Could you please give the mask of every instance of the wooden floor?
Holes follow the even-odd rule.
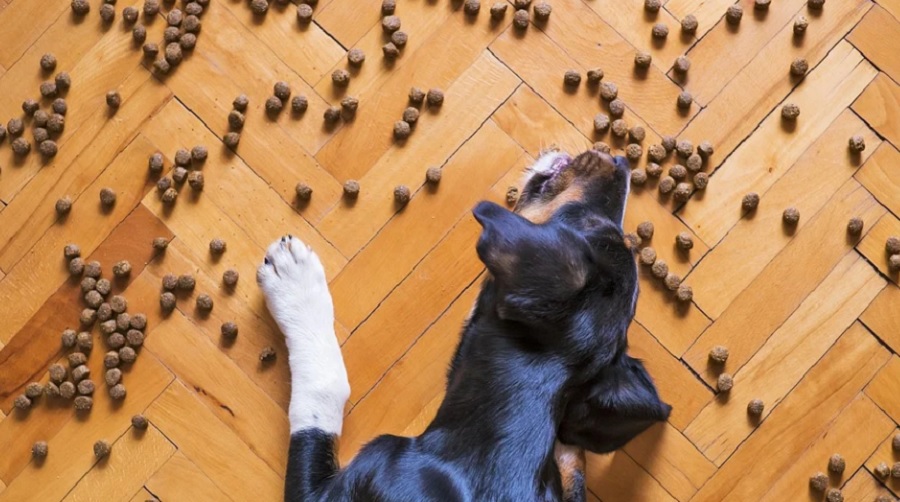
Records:
[[[602,110],[595,87],[563,88],[563,72],[601,67],[627,105],[626,122],[646,127],[645,150],[665,135],[714,144],[709,187],[682,206],[659,194],[654,180],[630,194],[626,227],[650,220],[657,228],[650,244],[693,289],[693,303],[682,305],[644,268],[630,353],[645,360],[665,399],[674,406],[672,417],[612,455],[588,457],[588,483],[592,501],[799,501],[825,498],[807,488],[809,475],[826,470],[829,455],[843,454],[847,471],[830,479],[849,502],[900,492],[900,479],[877,479],[875,466],[900,461],[890,444],[900,421],[900,292],[883,247],[888,236],[900,234],[900,0],[829,0],[821,12],[807,10],[806,0],[775,0],[766,14],[753,12],[753,0],[739,0],[746,10],[738,28],[722,18],[732,0],[668,0],[657,15],[646,14],[639,0],[553,0],[550,21],[516,31],[511,8],[501,22],[490,22],[487,0],[475,19],[449,0],[400,0],[396,11],[410,40],[394,64],[383,62],[380,0],[319,0],[311,25],[299,27],[294,10],[274,3],[265,18],[254,18],[246,1],[213,0],[205,13],[197,47],[170,76],[156,77],[121,19],[121,8],[143,2],[119,0],[114,24],[102,26],[97,0],[84,20],[72,17],[68,0],[0,0],[0,120],[21,116],[21,101],[39,96],[41,54],[52,51],[73,80],[58,156],[46,163],[35,153],[15,161],[7,139],[0,152],[0,500],[278,500],[282,489],[288,430],[289,373],[284,345],[255,283],[255,269],[270,241],[289,231],[314,247],[324,263],[335,300],[337,327],[352,387],[340,453],[344,462],[378,433],[416,434],[426,426],[442,397],[445,368],[477,290],[482,269],[473,248],[480,229],[468,212],[481,198],[501,201],[541,150],[553,144],[575,153],[600,140],[620,144],[593,132],[593,117]],[[61,249],[76,242],[87,260],[100,260],[106,277],[119,259],[133,263],[131,278],[113,283],[128,299],[130,312],[149,317],[145,346],[123,376],[128,398],[113,403],[102,381],[104,346],[98,334],[88,361],[99,387],[92,412],[77,416],[69,402],[40,397],[28,413],[12,407],[28,382],[46,382],[48,365],[66,359],[59,333],[76,325],[83,306],[78,282],[70,279]],[[176,149],[208,146],[203,193],[184,187],[174,207],[163,206],[147,168],[147,157],[160,150],[170,170]],[[401,145],[392,141],[392,124],[400,118],[411,86],[444,88],[446,100],[440,111],[424,110],[411,138]],[[267,118],[263,103],[279,79],[310,100],[306,115]],[[195,275],[198,287],[168,316],[159,309],[160,278],[168,273]],[[222,146],[232,99],[242,92],[251,100],[237,153]],[[731,349],[725,370],[735,376],[729,395],[715,395],[717,370],[707,364],[707,352],[717,344]],[[328,129],[322,112],[347,94],[361,100],[356,120]],[[346,66],[346,51],[357,46],[369,56],[344,90],[333,87],[330,74]],[[807,58],[811,70],[803,81],[792,80],[787,69],[797,56]],[[362,188],[355,205],[341,201],[341,184],[357,178]],[[410,205],[398,211],[391,196],[399,183],[414,189]],[[311,203],[298,207],[293,188],[302,180],[315,189]],[[113,442],[112,455],[98,464],[91,450],[98,438]],[[696,37],[680,35],[679,20],[691,13],[700,21]],[[676,57],[686,53],[693,63],[685,79],[669,71]],[[797,103],[803,112],[794,126],[781,121],[781,106]],[[750,191],[762,195],[756,212],[742,215],[741,198]],[[757,397],[766,403],[760,422],[747,419],[746,404]],[[220,339],[220,324],[235,321],[241,332],[233,344]],[[40,464],[31,458],[31,445],[40,439],[49,442],[49,456]],[[113,187],[119,196],[113,209],[100,209],[100,188]],[[437,191],[422,185],[429,166],[444,168]],[[75,200],[71,214],[58,219],[53,204],[65,194]],[[216,301],[209,315],[196,311],[193,298],[206,292]],[[124,102],[115,114],[107,112],[104,95],[117,88]],[[846,224],[852,216],[866,221],[862,238],[847,237]],[[796,229],[782,226],[782,211],[792,205],[801,213]],[[696,245],[686,254],[675,249],[675,235],[690,232]],[[848,137],[859,134],[867,141],[862,156],[848,154]],[[242,276],[233,292],[221,285],[221,275],[232,267]],[[211,259],[207,243],[216,236],[228,241],[225,254]],[[635,50],[653,54],[648,71],[634,72]],[[150,429],[138,435],[129,422],[136,412],[149,417]],[[147,21],[150,41],[161,41],[165,19]],[[805,37],[792,36],[793,20],[803,14],[810,21]],[[696,100],[688,112],[674,103],[683,86]],[[672,29],[664,44],[650,38],[656,21]],[[275,363],[262,366],[257,355],[268,345],[278,351]],[[150,241],[160,236],[172,239],[165,254],[154,254]]]

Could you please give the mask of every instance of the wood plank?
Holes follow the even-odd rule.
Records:
[[[416,134],[404,145],[396,144],[383,155],[359,157],[347,164],[349,168],[357,162],[374,163],[366,175],[360,178],[361,192],[354,204],[340,203],[317,226],[323,235],[346,256],[353,257],[398,210],[392,196],[393,187],[402,184],[413,188],[423,184],[423,170],[428,166],[440,165],[471,136],[471,130],[484,122],[497,106],[511,95],[519,81],[514,74],[488,52],[484,52],[445,92],[445,106],[435,115],[425,114],[418,120]],[[355,156],[355,149],[342,149],[343,155]],[[374,151],[381,150],[370,143],[366,146]],[[465,103],[465,106],[451,106],[451,103]],[[431,118],[436,121],[433,126],[429,125]],[[408,81],[403,90],[408,93]],[[388,127],[384,134],[391,136]]]
[[[890,496],[890,492],[883,486],[875,476],[865,469],[860,469],[853,475],[841,489],[842,493],[846,500],[870,500],[874,501],[880,496]]]
[[[179,312],[173,314],[153,331],[153,336],[147,337],[145,347],[154,353],[179,379],[223,423],[232,429],[242,441],[277,473],[286,470],[289,425],[286,412],[261,389],[224,353],[183,315]]]
[[[882,71],[891,76],[895,82],[900,81],[900,55],[897,50],[892,50],[889,44],[885,44],[884,40],[896,40],[900,35],[900,21],[880,6],[875,5],[846,38],[851,43]]]
[[[304,214],[312,220],[319,218],[340,196],[341,187],[331,175],[321,168],[312,156],[335,132],[323,126],[323,114],[328,104],[284,62],[265,45],[227,9],[213,6],[204,16],[203,23],[208,26],[215,26],[215,30],[204,30],[189,62],[167,76],[164,83],[173,90],[185,107],[202,119],[196,126],[210,129],[216,138],[221,138],[228,130],[227,114],[232,110],[232,99],[242,93],[250,98],[245,123],[237,151],[233,154],[218,140],[207,141],[211,154],[220,149],[220,157],[243,161],[269,182],[285,201],[293,204],[296,184],[302,180],[313,187],[316,195],[304,209]],[[273,92],[273,84],[278,81],[288,81],[295,95],[305,95],[309,103],[307,112],[299,119],[286,110],[273,121],[265,111],[264,102]],[[247,6],[234,6],[243,10]]]
[[[847,138],[861,133],[869,143],[876,145],[881,142],[852,111],[845,110],[828,128],[770,188],[752,217],[739,219],[725,239],[705,256],[703,260],[690,274],[687,282],[694,288],[694,300],[707,314],[716,317],[751,283],[770,261],[790,243],[814,218],[831,197],[854,173],[854,166],[866,161],[871,153],[868,149],[860,158],[852,158],[847,147]],[[796,207],[800,212],[800,222],[792,227],[786,227],[782,221],[783,211],[788,207]]]
[[[872,127],[896,147],[900,148],[900,117],[889,111],[896,110],[900,104],[900,86],[884,74],[879,74],[852,105],[853,110],[857,113]]]
[[[352,260],[347,264],[330,285],[335,302],[336,318],[352,332],[410,271],[484,195],[488,189],[518,162],[522,154],[521,148],[491,122],[488,122],[443,165],[441,182],[436,190],[423,186],[424,174],[420,168],[416,177],[418,181],[412,189],[417,190],[408,205],[396,214]],[[478,234],[471,241],[469,249],[473,249]],[[361,277],[365,277],[365,287],[360,287]],[[398,248],[397,242],[405,242]]]
[[[716,466],[704,457],[702,453],[683,435],[669,423],[661,423],[653,426],[624,446],[623,450],[636,462],[640,465],[672,495],[679,500],[689,500],[697,491],[716,472]]]
[[[878,201],[884,205],[895,215],[900,215],[900,172],[895,167],[900,164],[900,151],[889,143],[883,142],[877,148],[872,155],[855,174],[856,179],[872,193]]]
[[[50,365],[61,355],[60,335],[65,328],[77,328],[79,315],[83,307],[78,281],[66,282],[39,305],[36,313],[26,320],[21,330],[17,332],[0,353],[0,408],[9,410],[14,398],[28,382],[39,379]],[[153,237],[168,234],[156,218],[145,211],[136,210],[91,253],[82,248],[88,261],[95,260],[102,261],[108,276],[112,262],[127,258],[132,264],[134,277],[138,275],[152,255],[152,250],[148,244]],[[157,303],[148,304],[132,299],[132,313],[151,308]],[[129,281],[114,281],[115,291],[120,292],[129,285]],[[61,245],[49,252],[58,256]],[[23,273],[23,281],[27,279]]]
[[[900,219],[889,213],[881,217],[871,228],[871,229],[857,246],[857,250],[861,253],[883,274],[888,277],[896,284],[900,283],[900,273],[896,272],[891,272],[888,268],[888,264],[889,256],[885,248],[886,241],[890,237],[900,237]],[[876,221],[875,218],[870,219],[864,218],[864,221]]]
[[[374,388],[362,398],[345,419],[339,455],[342,465],[346,465],[365,443],[382,434],[420,434],[433,417],[433,413],[420,413],[433,400],[439,405],[443,397],[446,381],[446,370],[460,337],[460,326],[469,313],[480,290],[480,282],[476,281],[462,292],[416,342],[384,375]],[[411,424],[415,424],[416,431],[406,431]],[[423,420],[417,420],[422,415]]]
[[[10,69],[44,34],[46,30],[54,24],[63,13],[68,11],[70,3],[65,0],[50,0],[39,4],[32,2],[18,2],[5,4],[0,14],[0,25],[4,25],[11,30],[8,35],[4,35],[4,43],[0,45],[0,65]],[[33,63],[37,65],[37,59]],[[46,41],[41,43],[47,45]]]
[[[123,380],[129,393],[123,401],[113,401],[101,391],[95,398],[88,419],[71,418],[52,438],[47,438],[50,453],[40,466],[30,461],[30,442],[9,447],[9,452],[23,452],[26,456],[24,470],[11,480],[3,495],[9,500],[58,500],[65,496],[72,488],[97,462],[91,447],[99,438],[112,442],[131,427],[131,417],[145,409],[172,382],[173,377],[152,355],[142,353],[132,365],[124,371]],[[92,374],[101,374],[103,352],[97,349],[91,356]],[[111,456],[117,455],[114,449]],[[105,384],[97,383],[101,388]]]
[[[12,179],[10,185],[2,185],[13,199],[8,209],[0,213],[0,267],[10,271],[44,234],[46,230],[56,225],[62,228],[81,225],[95,214],[97,193],[85,192],[97,178],[133,140],[139,128],[153,116],[157,109],[171,98],[171,93],[143,72],[134,72],[118,89],[128,97],[117,112],[114,120],[107,120],[105,109],[99,109],[94,100],[68,99],[67,123],[71,119],[74,132],[66,135],[65,144],[51,163],[43,166],[36,158],[31,159],[37,169],[30,178]],[[67,194],[74,201],[71,211],[65,218],[60,218],[54,209],[56,201]],[[115,72],[102,73],[103,78],[115,76]],[[102,87],[103,82],[88,82]],[[16,188],[14,184],[25,183],[22,187]],[[20,167],[24,170],[30,169],[31,165]],[[85,122],[76,130],[79,121]],[[137,164],[132,172],[138,173]]]
[[[853,179],[846,182],[827,205],[791,243],[783,249],[731,304],[684,355],[683,359],[702,377],[712,385],[716,377],[707,371],[708,353],[716,344],[729,347],[728,369],[733,373],[740,369],[765,342],[772,332],[781,325],[804,300],[827,276],[834,266],[844,258],[853,245],[846,237],[847,214],[858,215],[868,222],[875,219],[885,210]],[[755,321],[748,324],[748,318]]]
[[[105,500],[124,500],[142,487],[145,481],[170,459],[176,451],[175,445],[169,442],[161,432],[152,425],[144,431],[128,430],[112,444],[112,452],[108,460],[95,464],[65,497],[63,500],[67,502]]]
[[[861,472],[866,473],[871,477],[875,475],[876,467],[883,462],[892,467],[896,462],[900,461],[900,454],[892,446],[893,438],[900,433],[900,429],[895,428],[885,437],[865,463],[865,469],[861,469]],[[878,492],[886,494],[890,492],[896,496],[900,495],[900,481],[896,478],[891,478],[885,479],[872,477],[873,484],[877,486]],[[866,500],[860,498],[852,500]]]
[[[223,423],[182,384],[176,380],[150,407],[145,414],[178,448],[190,460],[223,491],[235,500],[275,500],[283,497],[283,478],[281,473],[276,473],[261,459],[246,447],[245,443],[227,426]],[[254,473],[252,476],[236,476],[238,472]]]
[[[860,320],[878,337],[896,353],[900,353],[900,317],[896,313],[897,306],[900,302],[900,288],[889,284],[873,301],[864,313],[860,316]]]
[[[735,378],[735,385],[729,393],[709,402],[684,432],[711,459],[721,465],[755,429],[755,424],[748,421],[744,405],[753,399],[762,399],[766,405],[763,416],[768,416],[789,394],[794,387],[835,341],[853,322],[885,285],[885,280],[873,273],[871,266],[855,252],[851,252],[842,259],[816,289],[809,294],[797,309],[768,339],[756,354],[739,370],[733,370],[730,357],[724,368]],[[711,380],[718,376],[718,371],[706,365],[702,372]]]
[[[794,458],[777,481],[773,483],[762,498],[768,500],[802,500],[811,492],[807,481],[812,474],[818,471],[827,472],[828,458],[835,453],[839,453],[844,457],[847,472],[855,472],[882,442],[884,438],[895,426],[890,419],[869,399],[864,395],[860,395],[847,406],[807,449]],[[861,499],[850,499],[845,493],[845,500],[863,500]]]
[[[166,222],[180,220],[178,233],[190,224],[191,231],[200,235],[207,245],[218,227],[211,221],[199,220],[196,213],[204,214],[205,204],[212,204],[244,230],[247,236],[263,250],[273,241],[288,231],[316,249],[329,277],[333,277],[344,265],[345,259],[313,227],[282,199],[273,187],[239,157],[232,157],[226,152],[213,147],[205,166],[207,181],[202,194],[195,198],[184,194],[171,209],[164,206],[157,193],[151,191],[143,200],[144,205]],[[202,144],[211,145],[216,139],[180,102],[169,102],[148,126],[142,129],[142,133],[158,150],[173,151],[184,145]],[[208,216],[215,219],[215,212]],[[189,192],[189,188],[181,188],[185,192]],[[182,220],[193,219],[193,223]]]
[[[147,481],[146,486],[159,500],[180,500],[178,499],[201,501],[201,500],[216,501],[232,500],[232,498],[212,482],[207,475],[179,450]]]
[[[353,47],[361,37],[375,25],[380,25],[381,12],[379,0],[360,0],[356,2],[331,2],[327,6],[318,8],[315,14],[315,21],[337,40],[346,47]],[[401,4],[395,12],[401,16],[407,14],[407,9],[419,9],[410,2]]]
[[[877,4],[889,12],[893,15],[895,19],[900,19],[900,0],[877,0]]]
[[[157,500],[152,494],[143,487],[141,487],[134,495],[130,500],[130,502],[153,502]]]
[[[696,500],[755,499],[761,486],[771,486],[797,460],[796,452],[809,448],[824,433],[835,416],[855,399],[859,392],[887,361],[891,355],[858,324],[845,333],[794,389],[790,394],[695,495]],[[746,403],[734,403],[733,406],[744,408]],[[825,464],[826,456],[819,461]],[[804,472],[807,477],[812,473]]]
[[[0,284],[0,315],[5,321],[0,328],[0,339],[8,343],[14,334],[18,332],[62,283],[71,280],[66,262],[61,255],[61,251],[68,242],[78,242],[83,255],[90,255],[98,246],[135,207],[153,183],[144,176],[146,160],[153,150],[147,142],[137,138],[84,190],[84,202],[86,209],[81,218],[69,220],[66,225],[51,226],[30,251],[9,271],[7,276]],[[115,187],[117,194],[116,204],[104,214],[100,206],[98,195],[102,187]],[[47,256],[56,256],[56,259],[48,260]]]
[[[673,408],[668,422],[678,430],[683,431],[713,397],[712,392],[676,357],[669,353],[651,333],[635,322],[630,326],[628,334],[629,352],[631,356],[642,360],[647,370],[655,382],[662,400],[672,405]]]
[[[657,481],[628,455],[621,451],[608,455],[599,455],[588,453],[585,474],[586,486],[602,500],[613,501],[646,502],[673,502],[677,500]]]
[[[869,384],[866,388],[866,394],[883,410],[895,421],[900,422],[900,395],[897,394],[900,389],[900,358],[895,356],[890,361]]]
[[[695,16],[698,21],[697,37],[702,38],[720,22],[724,22],[723,18],[726,11],[729,6],[735,3],[734,0],[668,0],[663,8],[679,20],[690,14]]]
[[[681,130],[697,112],[698,106],[686,114],[680,113],[675,104],[681,89],[660,71],[652,68],[644,78],[634,78],[634,48],[596,14],[585,12],[582,3],[575,0],[554,1],[553,22],[548,22],[544,32],[530,29],[522,35],[511,28],[499,36],[490,46],[492,52],[586,135],[592,137],[594,116],[601,111],[597,89],[582,84],[574,93],[564,88],[562,78],[565,71],[572,69],[582,72],[598,66],[605,70],[604,82],[617,83],[619,96],[633,113],[625,114],[628,123],[643,122],[658,135],[674,133]],[[655,141],[651,136],[644,141],[648,144]]]
[[[704,192],[702,200],[685,206],[680,212],[682,219],[710,246],[717,244],[742,217],[740,200],[747,192],[757,192],[763,197],[762,204],[766,204],[766,193],[841,113],[877,73],[852,46],[842,41],[819,66],[806,77],[803,84],[788,99],[799,105],[804,114],[797,122],[797,128],[789,134],[785,133],[779,109],[773,110],[760,125],[757,131],[734,152],[715,173],[711,189]],[[831,103],[828,107],[819,106],[823,102]],[[718,148],[720,143],[713,141]]]

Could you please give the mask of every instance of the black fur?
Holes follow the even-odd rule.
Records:
[[[626,355],[626,333],[633,317],[637,293],[637,273],[633,252],[625,246],[621,224],[630,172],[626,161],[590,151],[572,160],[569,174],[575,173],[582,196],[559,207],[544,223],[536,224],[497,205],[483,201],[473,211],[484,230],[476,248],[489,273],[450,365],[445,399],[424,434],[414,438],[382,436],[365,446],[346,469],[339,471],[334,458],[335,438],[320,431],[303,431],[292,436],[286,488],[286,500],[445,501],[559,501],[564,495],[560,472],[553,453],[556,440],[601,454],[616,450],[655,422],[666,420],[671,407],[661,402],[651,379],[640,362]],[[561,192],[562,177],[535,176],[523,190],[522,206],[540,205]],[[584,500],[584,476],[576,471],[566,500]]]

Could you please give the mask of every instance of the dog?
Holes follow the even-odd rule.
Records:
[[[480,202],[472,212],[483,229],[475,249],[488,272],[449,366],[445,397],[429,427],[419,437],[380,436],[364,446],[351,463],[341,470],[335,457],[345,405],[351,390],[333,326],[333,306],[322,265],[314,252],[295,237],[285,236],[271,245],[256,275],[269,310],[286,338],[292,381],[289,415],[291,434],[285,486],[286,501],[577,501],[585,499],[584,452],[611,453],[655,423],[667,420],[672,407],[663,402],[641,362],[627,355],[627,331],[634,315],[639,286],[635,258],[622,233],[631,172],[626,159],[591,150],[574,157],[558,152],[543,154],[530,170],[514,212],[490,202]]]

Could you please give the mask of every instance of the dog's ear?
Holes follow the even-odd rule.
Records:
[[[608,453],[620,448],[632,439],[655,423],[667,420],[672,407],[662,402],[652,380],[640,361],[623,354],[591,381],[578,388],[567,404],[557,437],[563,443],[579,446],[596,453]]]
[[[532,223],[522,217],[491,202],[483,201],[474,208],[473,215],[483,229],[476,248],[479,257],[493,276],[503,278],[513,274],[518,263],[517,242],[526,239],[531,230]]]

